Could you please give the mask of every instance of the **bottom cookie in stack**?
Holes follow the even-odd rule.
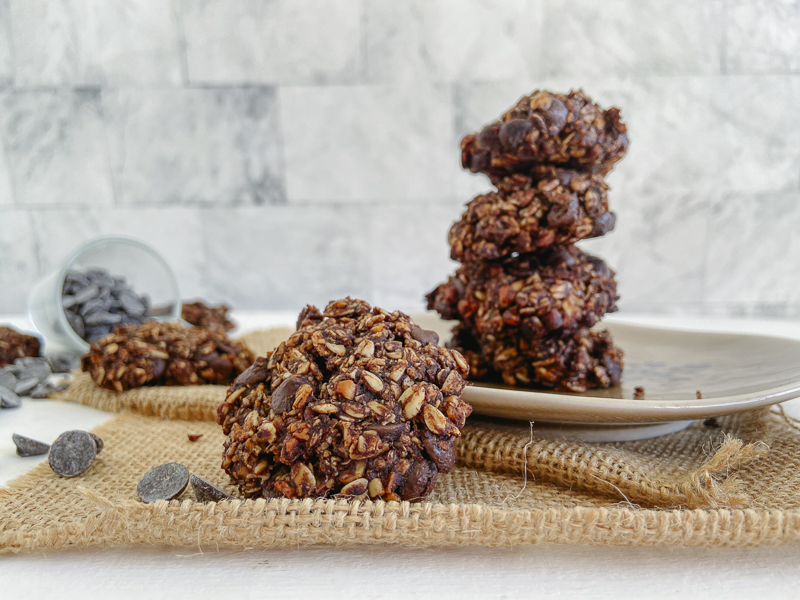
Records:
[[[445,318],[460,321],[453,343],[470,361],[472,379],[501,378],[508,385],[522,386],[535,385],[576,392],[599,387],[609,387],[619,383],[622,367],[622,351],[615,347],[608,332],[597,332],[589,330],[606,312],[615,312],[617,296],[613,271],[600,259],[569,245],[549,247],[538,252],[513,256],[498,261],[472,262],[462,265],[455,274],[428,295],[428,308],[436,310]]]
[[[480,344],[464,324],[456,325],[451,345],[462,353],[470,365],[470,379],[478,381],[502,380],[506,385],[523,387],[538,385],[559,391],[582,392],[590,389],[611,387],[619,384],[623,367],[623,351],[614,345],[609,332],[578,329],[568,332],[557,332],[541,338],[529,340],[520,335],[495,340]]]

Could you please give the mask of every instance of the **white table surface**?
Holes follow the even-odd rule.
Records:
[[[658,598],[721,597],[728,599],[797,597],[800,584],[800,545],[771,548],[733,549],[675,548],[620,548],[560,546],[538,546],[497,549],[476,548],[415,550],[381,547],[339,550],[328,548],[225,551],[139,547],[99,550],[75,550],[19,555],[0,555],[0,598],[86,598],[89,592],[111,598],[277,598],[319,595],[328,598],[389,598],[407,595],[413,598],[523,598],[527,597]],[[17,431],[48,442],[67,429],[92,429],[113,416],[87,407],[55,401],[25,399],[21,408],[0,411],[0,487],[39,463],[41,458],[17,458],[10,435]],[[707,330],[771,334],[800,339],[800,322],[698,318],[643,315],[612,315],[606,320]],[[294,313],[237,313],[242,331],[278,324],[294,325]],[[24,317],[0,315],[0,321],[29,329]],[[784,403],[789,413],[800,417],[800,399]]]

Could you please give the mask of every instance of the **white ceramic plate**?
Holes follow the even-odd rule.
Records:
[[[693,420],[736,413],[772,405],[800,396],[800,341],[772,336],[688,331],[609,322],[599,324],[610,331],[616,344],[625,351],[625,364],[621,385],[610,389],[571,394],[518,389],[477,383],[464,390],[464,399],[472,405],[475,414],[550,423],[571,424],[570,427],[558,426],[564,436],[585,439],[636,439],[665,433],[682,429]],[[414,316],[421,326],[436,330],[444,340],[449,339],[452,323],[443,321],[430,314]],[[597,425],[614,425],[622,436],[595,435]],[[633,400],[634,389],[637,385],[645,388],[645,400]]]

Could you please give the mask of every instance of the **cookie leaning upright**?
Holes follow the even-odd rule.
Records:
[[[267,357],[261,357],[234,382],[218,412],[218,420],[227,436],[222,466],[246,497],[366,496],[388,500],[416,500],[425,497],[432,489],[438,473],[450,471],[455,464],[454,443],[472,409],[460,399],[469,367],[459,352],[438,346],[438,336],[415,325],[408,316],[400,312],[388,312],[359,300],[347,298],[330,303],[323,312],[309,305],[300,315],[296,332]]]

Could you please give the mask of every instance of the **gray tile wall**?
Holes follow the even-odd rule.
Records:
[[[453,269],[444,237],[466,201],[489,187],[486,179],[460,170],[458,142],[538,86],[560,91],[580,87],[601,103],[621,106],[632,140],[629,154],[609,179],[619,227],[610,235],[582,246],[605,257],[618,272],[623,310],[800,317],[800,2],[780,0],[137,0],[0,0],[0,313],[23,311],[31,285],[80,243],[100,234],[123,233],[144,239],[164,253],[176,270],[185,296],[227,302],[240,309],[296,308],[347,294],[358,295],[389,308],[419,309],[424,294]]]

